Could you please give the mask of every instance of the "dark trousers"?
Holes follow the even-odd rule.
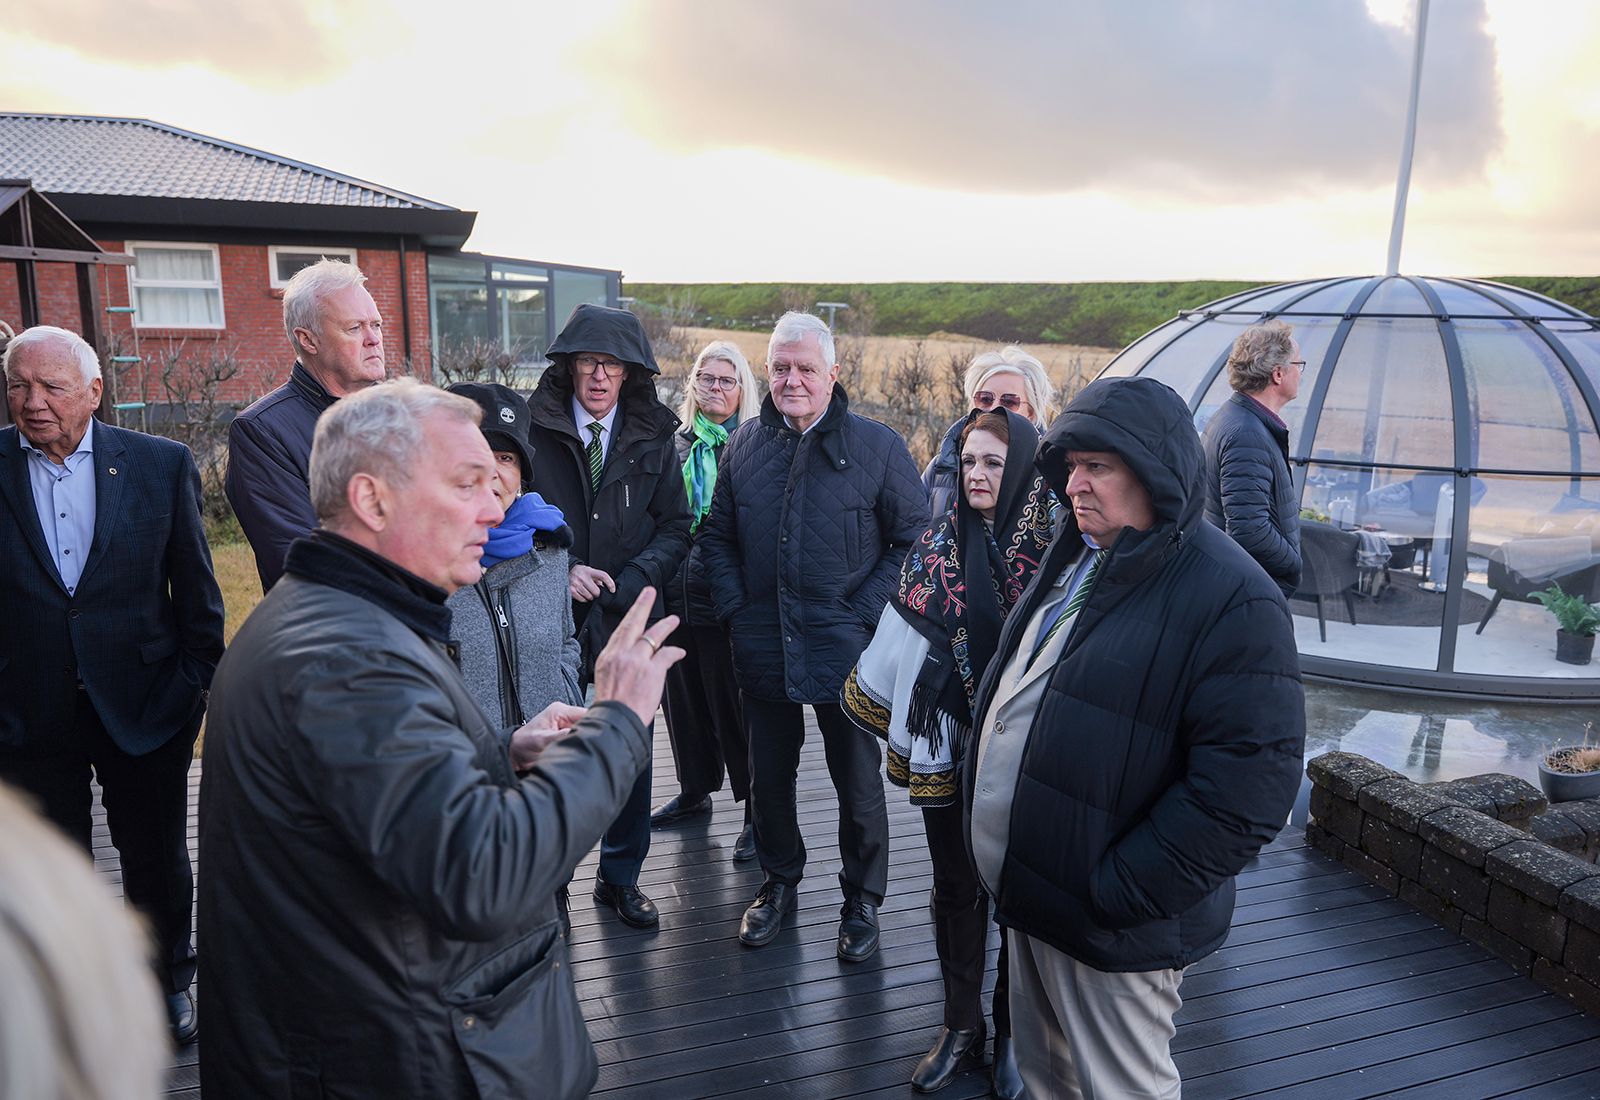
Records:
[[[199,709],[188,723],[159,748],[137,757],[120,750],[108,735],[86,692],[80,690],[72,728],[58,737],[24,748],[0,749],[0,778],[33,795],[45,815],[92,856],[92,807],[91,774],[99,781],[112,843],[119,851],[125,899],[145,914],[154,934],[156,976],[166,993],[182,992],[192,984],[196,966],[192,936],[193,874],[187,842],[188,776],[203,711]]]
[[[624,806],[615,820],[602,836],[599,864],[599,878],[608,883],[620,886],[637,886],[641,868],[650,847],[650,829],[649,818],[651,807],[653,762],[648,759]],[[653,742],[654,723],[652,719],[650,733]]]
[[[824,742],[825,758],[839,802],[838,842],[842,861],[840,884],[846,898],[859,897],[874,905],[881,905],[887,884],[888,844],[887,813],[880,770],[882,759],[878,741],[849,722],[838,703],[812,705]],[[796,784],[800,753],[805,735],[802,704],[781,700],[769,700],[741,692],[741,703],[749,745],[753,838],[766,881],[795,886],[802,880],[806,854],[797,821]]]
[[[962,807],[958,804],[945,807],[923,807],[923,818],[933,870],[936,946],[945,988],[944,1026],[952,1030],[972,1030],[982,1021],[981,994],[985,967],[989,901],[983,894],[968,855],[962,830]],[[1008,952],[1003,928],[993,998],[993,1015],[996,1035],[1010,1035]]]
[[[687,655],[668,671],[663,704],[679,784],[681,801],[688,805],[721,788],[725,767],[735,802],[745,802],[750,792],[748,749],[728,634],[719,628],[680,626],[666,642],[684,649]]]

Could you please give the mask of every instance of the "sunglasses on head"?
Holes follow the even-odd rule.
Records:
[[[989,391],[978,391],[974,396],[975,406],[981,410],[991,409],[997,402],[1008,410],[1015,411],[1019,410],[1024,400],[1021,396],[1009,393],[998,396]]]

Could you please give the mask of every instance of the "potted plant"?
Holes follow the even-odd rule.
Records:
[[[1565,593],[1558,584],[1552,584],[1550,589],[1533,593],[1534,597],[1555,615],[1558,623],[1556,660],[1570,664],[1587,665],[1592,657],[1595,635],[1600,629],[1600,607],[1588,603],[1580,597]]]
[[[1593,723],[1586,723],[1584,742],[1580,745],[1560,746],[1546,753],[1539,766],[1540,784],[1551,803],[1600,797],[1600,747],[1589,745],[1589,736]]]

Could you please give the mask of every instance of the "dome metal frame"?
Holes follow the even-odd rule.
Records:
[[[1505,284],[1458,278],[1377,275],[1304,280],[1259,287],[1182,312],[1133,341],[1101,371],[1100,378],[1144,373],[1204,325],[1193,322],[1229,318],[1252,324],[1274,319],[1337,321],[1307,393],[1300,397],[1305,415],[1289,459],[1296,491],[1302,501],[1311,465],[1367,472],[1402,471],[1450,475],[1454,484],[1467,485],[1476,475],[1569,479],[1577,496],[1584,482],[1600,478],[1600,469],[1582,470],[1579,423],[1585,413],[1588,425],[1600,425],[1600,395],[1592,378],[1549,324],[1583,324],[1600,333],[1600,320],[1545,295]],[[1338,361],[1359,321],[1384,320],[1433,320],[1442,345],[1451,402],[1453,461],[1450,465],[1318,458],[1311,453]],[[1567,422],[1572,463],[1566,469],[1500,468],[1477,463],[1479,410],[1469,385],[1456,323],[1461,321],[1518,322],[1537,337],[1563,367],[1585,409],[1578,410],[1564,386],[1556,386]],[[1450,553],[1435,668],[1404,668],[1303,653],[1302,670],[1310,678],[1381,686],[1396,690],[1535,702],[1559,702],[1600,698],[1600,669],[1591,677],[1494,676],[1455,670],[1458,625],[1469,553]],[[1428,308],[1390,312],[1363,312],[1363,306],[1390,280],[1414,287]],[[1226,366],[1231,340],[1198,375],[1191,391],[1180,395],[1196,415]],[[1433,284],[1448,285],[1476,295],[1505,312],[1450,312]],[[1342,310],[1299,308],[1310,296],[1352,283],[1354,292]],[[1450,538],[1457,546],[1469,546],[1471,505],[1453,507]],[[1152,350],[1141,347],[1170,326],[1183,326]],[[1538,313],[1522,307],[1516,299],[1533,299],[1541,305]],[[1118,366],[1131,352],[1138,361],[1129,366]],[[1368,407],[1369,423],[1376,420],[1378,410]],[[1373,371],[1374,387],[1384,373]],[[1553,376],[1554,364],[1541,360]],[[1271,300],[1252,308],[1251,301]]]

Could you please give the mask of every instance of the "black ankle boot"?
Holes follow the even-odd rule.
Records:
[[[1013,1042],[1011,1036],[997,1034],[995,1038],[993,1061],[991,1072],[991,1095],[1002,1100],[1021,1100],[1025,1095],[1025,1089],[1017,1064]]]
[[[942,1028],[938,1038],[929,1053],[921,1060],[913,1073],[910,1083],[915,1090],[921,1092],[934,1092],[948,1085],[965,1059],[981,1060],[986,1033],[985,1026],[981,1020],[975,1029],[958,1031]]]

